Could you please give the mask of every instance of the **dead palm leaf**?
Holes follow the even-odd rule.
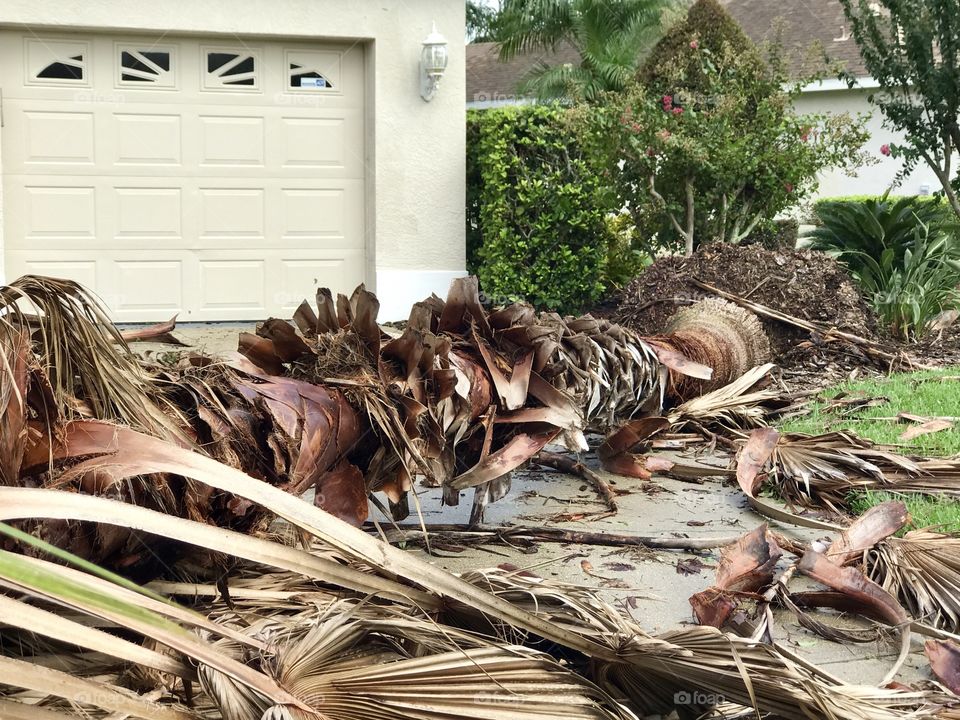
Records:
[[[953,633],[960,632],[960,537],[940,533],[930,530],[914,530],[901,537],[889,537],[868,555],[867,570],[869,576],[902,602],[914,618]]]
[[[804,506],[825,506],[840,514],[846,509],[850,493],[860,490],[878,490],[899,493],[911,493],[960,497],[960,463],[952,460],[916,460],[903,456],[847,432],[834,432],[813,436],[798,433],[781,435],[772,429],[764,429],[771,437],[756,458],[750,458],[750,479],[757,482],[761,473],[775,486],[779,494],[790,502]],[[755,431],[756,451],[760,450],[759,431]]]
[[[424,619],[394,617],[364,613],[356,604],[339,602],[320,612],[273,619],[251,628],[251,632],[270,639],[278,654],[258,661],[285,688],[331,720],[363,720],[402,718],[406,720],[442,720],[449,717],[499,719],[557,720],[566,717],[594,720],[626,720],[634,717],[594,686],[544,654],[528,648],[501,645],[446,628]],[[256,717],[301,719],[304,715],[285,707],[264,708],[262,703],[238,693],[234,682],[202,667],[200,674],[207,692],[215,697],[227,720]]]
[[[91,417],[117,421],[159,436],[176,438],[189,443],[182,431],[185,424],[173,406],[160,407],[153,401],[150,383],[100,304],[91,293],[73,281],[28,275],[0,288],[0,307],[7,330],[4,335],[26,333],[37,346],[36,356],[42,360],[41,369],[52,385],[56,406],[47,410],[69,417]]]

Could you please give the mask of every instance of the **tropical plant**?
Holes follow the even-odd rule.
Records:
[[[685,19],[670,30],[655,48],[635,83],[621,96],[611,96],[606,105],[581,111],[593,153],[607,167],[621,203],[633,212],[637,226],[659,234],[668,225],[666,245],[683,247],[689,255],[698,244],[714,241],[740,242],[781,213],[797,205],[816,188],[818,172],[830,167],[851,170],[866,159],[860,149],[867,138],[865,130],[848,115],[795,115],[791,102],[808,78],[799,81],[789,76],[782,48],[772,44],[765,55],[756,48],[715,0],[698,0]]]
[[[887,247],[878,260],[864,253],[860,255],[860,266],[855,275],[872,302],[875,309],[896,337],[906,340],[921,339],[934,319],[945,310],[956,308],[960,299],[957,287],[960,277],[953,240],[950,236],[932,237],[928,226],[921,225],[914,229],[912,242],[901,248],[902,257],[897,258],[897,248]]]
[[[841,201],[819,204],[817,209],[820,224],[812,234],[812,247],[829,253],[845,264],[871,300],[876,310],[896,336],[906,339],[915,339],[922,336],[933,319],[940,313],[955,306],[958,298],[955,288],[960,279],[960,250],[955,237],[956,223],[949,221],[953,216],[943,205],[908,197],[892,200],[888,194],[856,202]]]
[[[597,300],[604,288],[602,278],[612,237],[607,224],[607,215],[615,209],[602,177],[584,155],[564,109],[557,106],[539,105],[490,109],[472,113],[468,124],[476,127],[467,131],[473,143],[470,179],[480,185],[467,191],[475,211],[468,213],[468,223],[473,223],[471,246],[479,260],[476,268],[484,293],[499,305],[519,298],[541,308],[575,311]]]
[[[903,159],[904,164],[898,178],[905,178],[920,161],[926,163],[936,175],[951,208],[960,217],[960,200],[951,182],[955,180],[953,162],[960,145],[960,74],[957,69],[960,58],[960,0],[840,0],[869,74],[881,88],[869,96],[869,101],[879,107],[888,126],[902,133],[904,140],[890,146],[892,154]],[[858,80],[850,76],[848,81],[852,87]]]
[[[498,9],[491,6],[481,0],[466,0],[465,12],[466,38],[468,42],[478,43],[495,41],[497,36],[497,29]]]
[[[846,264],[856,275],[865,256],[879,262],[887,249],[892,249],[896,263],[902,262],[905,250],[914,244],[916,230],[927,227],[927,237],[934,240],[948,236],[953,228],[949,220],[950,214],[943,205],[914,197],[891,198],[888,190],[884,195],[856,200],[837,199],[818,202],[815,209],[817,226],[809,236],[812,248],[829,253]]]
[[[665,13],[676,4],[674,0],[504,0],[498,23],[498,39],[501,44],[501,58],[507,60],[517,55],[536,50],[556,50],[561,44],[568,44],[578,51],[581,61],[577,64],[539,64],[521,83],[520,91],[534,94],[540,99],[597,100],[604,92],[621,90],[629,83],[639,63],[658,37]]]

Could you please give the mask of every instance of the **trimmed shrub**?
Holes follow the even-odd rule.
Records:
[[[593,156],[604,159],[622,206],[633,212],[635,225],[667,247],[682,248],[688,256],[701,244],[718,241],[741,243],[759,228],[772,228],[773,219],[804,201],[816,188],[818,174],[827,168],[850,169],[863,161],[862,146],[868,136],[861,123],[847,115],[796,115],[791,104],[805,82],[791,77],[785,49],[774,44],[761,53],[715,0],[699,0],[656,46],[630,89],[606,103],[580,111],[592,131],[583,135],[594,147]]]
[[[470,251],[484,294],[497,304],[518,298],[541,308],[573,312],[597,300],[604,289],[603,278],[612,236],[607,221],[612,199],[598,174],[583,155],[564,110],[558,106],[534,105],[498,108],[472,112],[468,116],[468,166],[468,219]]]

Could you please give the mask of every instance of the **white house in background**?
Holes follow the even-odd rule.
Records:
[[[405,318],[412,303],[434,292],[445,294],[451,279],[464,274],[464,53],[461,42],[449,42],[449,66],[434,100],[421,99],[421,47],[434,22],[442,35],[458,40],[464,36],[464,3],[446,0],[174,0],[147,4],[118,0],[4,0],[0,5],[0,177],[0,238],[5,279],[32,272],[75,279],[96,290],[118,321],[154,321],[179,313],[181,320],[247,320],[288,315],[321,285],[347,294],[361,281],[378,292],[383,319]]]
[[[902,136],[883,127],[881,113],[868,102],[867,97],[877,86],[865,69],[840,3],[836,0],[720,0],[755,43],[770,39],[777,28],[781,28],[780,39],[801,59],[809,48],[817,40],[831,59],[842,62],[850,73],[858,78],[858,86],[850,90],[845,82],[830,80],[806,88],[795,104],[799,113],[837,113],[868,114],[867,126],[872,136],[866,149],[878,160],[877,164],[862,168],[858,175],[852,178],[841,172],[828,172],[822,176],[818,193],[820,197],[857,194],[881,194],[890,187],[901,167],[901,161],[881,155],[881,146],[902,141]],[[530,101],[517,95],[517,87],[524,76],[539,63],[556,64],[580,61],[575,49],[561,46],[556,53],[539,53],[513,59],[508,63],[498,63],[495,44],[481,43],[466,46],[466,99],[468,108],[481,108]],[[895,192],[899,194],[928,194],[941,188],[935,175],[926,165],[920,164]]]

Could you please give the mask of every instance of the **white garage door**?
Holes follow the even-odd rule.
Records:
[[[3,126],[0,130],[5,271],[8,280],[28,272],[76,279],[97,290],[118,321],[162,320],[180,312],[182,320],[235,320],[287,315],[319,285],[349,291],[364,278],[364,54],[360,46],[223,38],[90,35],[36,35],[26,30],[0,32],[0,84]]]

